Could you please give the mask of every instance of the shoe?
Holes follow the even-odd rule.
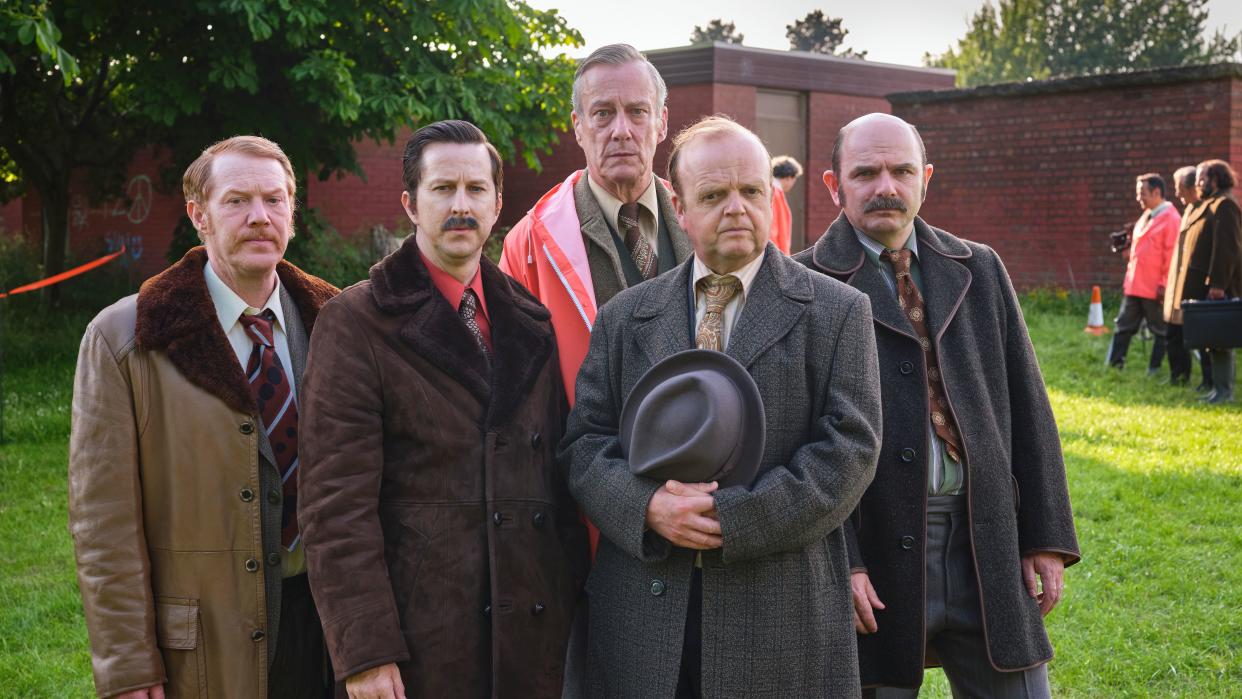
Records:
[[[1231,403],[1233,398],[1231,394],[1224,394],[1213,392],[1206,402],[1210,404],[1222,404]]]
[[[1148,368],[1146,375],[1148,378],[1152,378],[1158,375],[1159,371],[1159,367]]]
[[[1196,393],[1204,394],[1205,393],[1212,392],[1214,389],[1213,384],[1206,382],[1202,382],[1194,388]],[[1188,376],[1187,379],[1188,382]]]
[[[1198,401],[1207,403],[1212,402],[1216,395],[1216,391],[1213,389],[1208,393],[1199,397]]]
[[[1168,381],[1168,385],[1175,386],[1184,386],[1188,384],[1189,379],[1189,375],[1171,375]]]

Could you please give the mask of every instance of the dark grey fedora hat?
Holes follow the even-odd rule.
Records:
[[[620,444],[633,473],[659,480],[675,479],[684,482],[719,482],[721,488],[736,485],[751,486],[758,470],[765,445],[766,425],[762,401],[757,385],[744,367],[731,357],[717,351],[694,349],[675,354],[651,367],[637,382],[625,401],[620,421]]]

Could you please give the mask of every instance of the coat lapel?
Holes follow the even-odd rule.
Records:
[[[136,324],[137,347],[145,351],[162,351],[187,380],[225,402],[229,407],[242,413],[256,414],[256,406],[242,369],[221,327],[205,281],[204,270],[208,257],[202,246],[191,249],[179,262],[144,283],[138,294]],[[277,274],[297,309],[302,325],[309,331],[322,305],[339,291],[335,288],[283,261],[277,265]]]
[[[555,343],[550,323],[551,313],[518,284],[484,256],[480,262],[494,348],[492,359],[493,391],[488,410],[488,424],[494,426],[504,425],[516,414],[539,379],[555,348]]]
[[[960,307],[971,284],[972,275],[968,268],[958,261],[972,256],[970,249],[958,239],[944,237],[917,217],[915,223],[915,233],[918,237],[920,256],[919,262],[924,290],[923,294],[929,323],[929,328],[937,345]]]
[[[656,191],[661,220],[665,222],[673,248],[675,260],[679,263],[683,262],[693,254],[693,249],[686,234],[679,224],[671,201],[671,197],[662,180],[656,178]]]
[[[586,239],[603,251],[610,261],[621,288],[625,287],[625,276],[616,246],[613,240],[611,230],[588,182],[588,176],[585,172],[578,180],[574,187],[575,206],[578,214],[582,232]]]
[[[805,268],[788,258],[769,242],[765,251],[764,259],[747,295],[742,311],[730,333],[726,353],[748,368],[759,356],[789,333],[803,315],[806,304],[812,302],[813,296]]]
[[[694,342],[690,332],[691,322],[689,306],[690,280],[693,260],[687,260],[674,270],[644,283],[635,289],[643,289],[643,296],[636,304],[633,314],[637,327],[633,334],[637,343],[647,359],[647,366],[651,366],[665,358],[683,350],[693,348]]]

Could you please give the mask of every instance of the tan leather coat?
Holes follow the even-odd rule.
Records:
[[[218,321],[203,278],[205,252],[198,247],[177,264],[147,282],[138,293],[104,309],[88,327],[81,345],[74,390],[69,468],[69,515],[98,696],[104,697],[164,682],[170,697],[264,697],[267,691],[268,647],[276,628],[267,590],[273,573],[279,590],[279,555],[272,570],[263,534],[261,430],[243,373]],[[277,272],[298,316],[292,319],[305,339],[319,307],[337,291],[333,287],[282,262]]]

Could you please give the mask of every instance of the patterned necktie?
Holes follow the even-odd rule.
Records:
[[[288,550],[293,550],[299,538],[297,514],[298,424],[298,411],[288,379],[274,345],[273,312],[269,309],[257,315],[242,315],[240,321],[255,343],[247,367],[247,376],[251,391],[257,403],[260,418],[276,461],[277,468],[282,477],[282,545]]]
[[[696,346],[700,349],[707,349],[724,352],[724,343],[722,338],[723,312],[730,301],[742,288],[741,281],[734,275],[723,275],[711,274],[699,280],[698,287],[705,294],[706,311],[699,325],[696,336]]]
[[[640,232],[639,219],[639,203],[628,203],[621,206],[618,217],[619,228],[622,233],[624,241],[638,270],[644,280],[650,279],[656,275],[657,267],[657,256],[656,252]]]
[[[911,276],[912,251],[906,249],[896,251],[886,250],[879,256],[892,264],[896,278],[898,303],[914,329],[924,353],[929,403],[930,416],[936,435],[944,441],[949,457],[960,463],[961,441],[951,412],[949,411],[936,351],[931,342],[928,328],[924,301]]]
[[[490,360],[490,350],[477,321],[478,301],[476,294],[471,288],[465,288],[459,307],[459,315],[476,342],[485,359]]]

